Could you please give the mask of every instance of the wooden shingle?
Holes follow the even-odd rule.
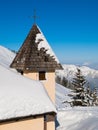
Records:
[[[56,61],[54,56],[52,56],[46,52],[49,51],[43,47],[39,50],[38,47],[43,40],[44,39],[39,39],[36,43],[36,35],[41,33],[38,27],[34,24],[26,38],[23,44],[19,50],[15,58],[9,67],[14,68],[20,71],[31,71],[29,72],[34,71],[32,72],[37,71],[55,71],[55,69],[62,69],[62,68],[61,64]]]

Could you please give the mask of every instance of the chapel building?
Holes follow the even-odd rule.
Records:
[[[38,26],[35,24],[34,24],[31,29],[25,40],[23,44],[19,50],[15,58],[9,67],[14,68],[19,72],[25,76],[34,80],[38,80],[42,82],[49,96],[54,103],[55,103],[55,70],[60,69],[62,69],[62,67],[52,49],[47,41],[45,37]]]

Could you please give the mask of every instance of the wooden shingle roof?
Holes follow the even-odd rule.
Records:
[[[54,71],[56,69],[62,69],[62,67],[57,58],[53,52],[51,48],[46,40],[44,36],[37,25],[35,24],[34,24],[26,38],[23,44],[19,50],[15,58],[10,66],[12,68],[14,68],[21,71],[31,71],[29,72],[34,71],[32,72],[37,71]]]

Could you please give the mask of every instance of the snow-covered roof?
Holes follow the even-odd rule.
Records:
[[[14,53],[8,49],[2,46],[0,46],[0,65],[2,65],[8,68],[15,56],[15,53]]]
[[[57,69],[62,69],[62,67],[54,53],[47,41],[43,34],[39,28],[36,24],[34,24],[31,29],[24,42],[20,48],[15,58],[10,66],[11,67],[21,71],[31,71],[29,72],[34,71],[32,72],[37,71],[45,71],[49,72],[54,71]]]
[[[0,120],[10,119],[11,118],[22,117],[32,115],[36,115],[51,112],[56,112],[56,110],[53,104],[47,94],[42,84],[38,81],[31,80],[27,78],[22,76],[16,72],[12,72],[12,71],[0,65]]]
[[[45,52],[48,54],[49,54],[49,55],[54,57],[56,62],[59,63],[59,62],[58,58],[57,58],[49,44],[44,35],[38,26],[36,27],[38,28],[40,32],[36,34],[36,40],[35,41],[36,43],[41,39],[40,43],[38,45],[38,50],[41,50],[39,49],[43,48],[48,51]]]

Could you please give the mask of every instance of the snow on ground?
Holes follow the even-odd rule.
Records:
[[[64,87],[62,85],[56,84],[56,106],[58,111],[57,116],[56,126],[56,130],[98,130],[98,107],[71,107],[66,103],[67,104],[63,104],[61,103],[65,100],[66,102],[66,100],[70,101],[71,99],[72,98],[68,97],[68,94],[71,94],[72,92],[71,90]]]
[[[70,102],[71,101],[71,97],[68,96],[68,94],[72,94],[73,92],[69,89],[61,85],[56,83],[56,108],[58,109],[62,109],[71,105],[67,102]],[[64,104],[64,102],[65,102],[65,103]]]
[[[58,123],[57,126],[56,130],[98,130],[98,107],[76,107],[72,108],[67,108],[63,111],[58,111],[57,118]]]
[[[45,113],[50,112],[56,112],[56,110],[53,104],[48,96],[48,95],[45,90],[43,86],[39,81],[31,80],[18,74],[18,73],[13,72],[10,70],[0,65],[0,120],[8,119],[17,117],[33,115]]]
[[[6,48],[2,46],[0,46],[0,65],[2,65],[6,67],[7,68],[8,68],[15,56],[15,53],[12,52]]]

